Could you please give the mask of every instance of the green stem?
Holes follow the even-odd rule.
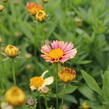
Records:
[[[41,107],[41,98],[39,98],[39,109],[43,109]]]
[[[61,107],[61,109],[63,109],[64,100],[64,96],[62,96]],[[64,83],[63,90],[64,91],[65,87],[66,87]],[[63,92],[63,93],[64,93],[65,92]]]
[[[12,59],[12,65],[11,63],[12,67],[12,71],[13,81],[14,85],[16,85],[16,81],[15,68],[15,64],[14,66],[15,62],[14,64],[14,59]]]
[[[56,71],[56,109],[58,109],[58,94],[57,96],[58,88],[58,64],[56,64],[56,68],[57,66]]]
[[[44,96],[45,101],[45,105],[46,109],[48,109],[48,106],[46,96]]]

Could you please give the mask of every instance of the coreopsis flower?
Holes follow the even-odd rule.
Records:
[[[4,6],[0,4],[0,11],[3,11],[4,10]]]
[[[43,57],[47,62],[56,63],[54,62],[59,62],[63,63],[72,58],[74,58],[77,52],[76,48],[74,48],[73,43],[69,42],[71,43],[67,42],[66,42],[55,40],[50,44],[52,45],[46,44],[43,46],[42,45],[41,52],[44,53],[40,56]]]
[[[49,71],[45,71],[41,76],[38,76],[31,78],[30,83],[30,89],[32,90],[36,90],[36,89],[40,91],[41,89],[48,85],[52,84],[54,80],[55,79],[51,76],[45,79],[44,80],[44,75]]]
[[[60,71],[58,72],[58,76],[61,81],[66,82],[70,82],[74,80],[76,76],[76,71],[70,68],[66,67],[62,67]]]
[[[36,15],[39,10],[43,10],[43,6],[40,5],[34,2],[27,2],[26,5],[26,7],[29,13],[33,15]]]
[[[18,56],[19,52],[19,49],[15,46],[11,45],[7,45],[9,46],[6,46],[5,50],[4,50],[6,55],[13,58],[17,56]]]
[[[36,20],[40,22],[42,22],[46,20],[47,16],[46,12],[43,10],[39,10],[36,15]]]
[[[25,102],[26,98],[25,94],[21,89],[16,86],[11,87],[6,93],[5,96],[5,101],[13,106],[19,106],[23,104]]]

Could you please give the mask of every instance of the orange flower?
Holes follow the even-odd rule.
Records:
[[[33,14],[31,15],[36,15],[39,10],[43,10],[43,6],[40,5],[34,2],[29,3],[31,2],[27,2],[26,5],[26,7],[29,13]]]
[[[73,69],[66,67],[62,67],[60,71],[58,72],[58,76],[61,81],[65,82],[69,82],[75,79],[76,75],[75,69],[74,71]]]

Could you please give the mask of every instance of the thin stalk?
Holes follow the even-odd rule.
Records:
[[[39,98],[39,109],[42,109],[41,104],[41,98]]]
[[[61,107],[61,109],[63,109],[64,100],[64,96],[62,96]],[[65,87],[66,87],[64,83],[63,91],[64,91]],[[64,93],[65,92],[63,92],[63,93]]]
[[[58,88],[58,64],[56,64],[56,109],[58,109],[58,94],[57,96]]]
[[[16,80],[15,69],[15,65],[14,60],[13,58],[11,62],[13,63],[11,63],[12,67],[12,72],[13,82],[15,86],[16,84]]]
[[[48,106],[46,96],[44,96],[45,101],[45,105],[46,109],[48,109]]]

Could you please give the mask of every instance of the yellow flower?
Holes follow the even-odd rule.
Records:
[[[36,19],[37,21],[42,22],[46,20],[47,16],[45,12],[46,11],[41,10],[40,9],[36,15]]]
[[[11,87],[6,93],[5,96],[6,103],[7,102],[12,105],[15,106],[19,106],[23,104],[25,102],[26,98],[25,94],[21,89],[16,86]]]
[[[4,7],[4,6],[0,4],[0,11],[3,11]]]
[[[62,67],[60,71],[58,72],[58,76],[61,81],[65,82],[69,82],[75,79],[76,75],[75,69],[74,71],[73,69],[66,67]]]
[[[82,108],[85,109],[89,109],[91,107],[89,105],[86,101],[82,103]]]
[[[33,15],[36,15],[39,10],[43,10],[43,6],[40,5],[34,2],[27,2],[26,5],[26,7],[29,13]]]
[[[12,45],[7,45],[9,46],[6,46],[5,50],[5,54],[10,57],[14,57],[13,58],[17,56],[19,53],[19,49],[16,47]]]
[[[45,79],[44,80],[44,75],[49,71],[45,71],[41,76],[38,76],[31,78],[30,83],[30,89],[32,90],[36,90],[36,89],[40,90],[46,86],[52,84],[54,80],[55,79],[51,76]]]

